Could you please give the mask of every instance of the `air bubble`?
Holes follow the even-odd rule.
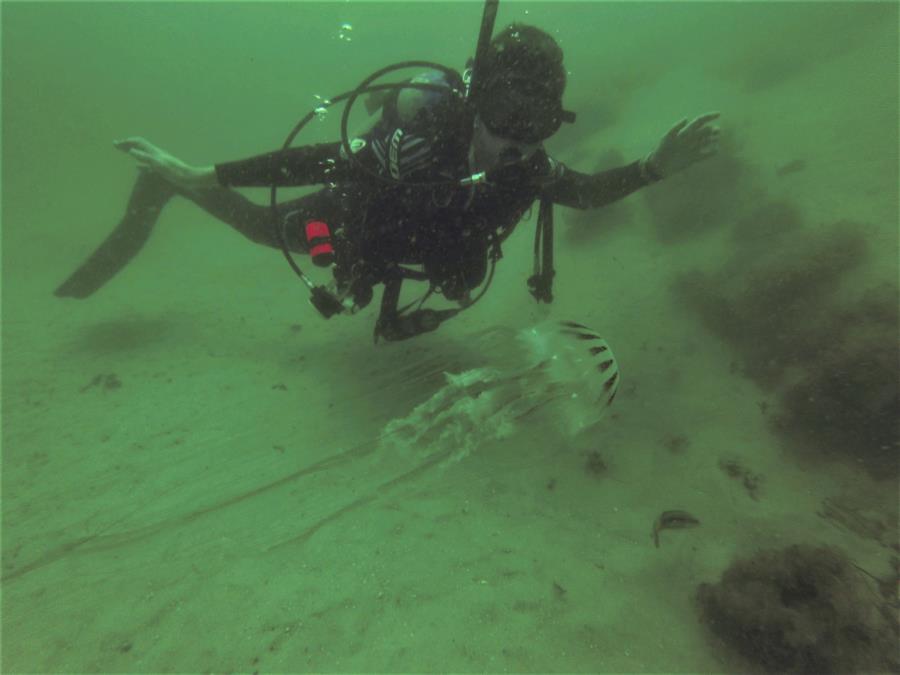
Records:
[[[328,108],[331,104],[331,101],[329,99],[322,97],[318,95],[314,95],[314,97],[320,104],[315,107],[314,112],[316,117],[320,122],[326,118],[328,112]]]

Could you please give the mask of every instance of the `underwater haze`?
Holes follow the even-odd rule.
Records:
[[[6,673],[285,672],[898,672],[900,377],[898,318],[898,3],[888,2],[502,2],[495,31],[512,22],[535,24],[559,41],[569,76],[563,104],[578,117],[545,144],[553,158],[588,174],[646,157],[676,121],[719,110],[720,154],[604,208],[582,211],[556,207],[554,303],[538,305],[528,292],[537,208],[507,241],[485,299],[433,332],[402,342],[372,344],[379,297],[356,315],[323,319],[279,251],[256,244],[180,196],[167,203],[141,252],[99,291],[84,299],[55,297],[54,290],[102,243],[122,217],[139,170],[112,141],[140,135],[193,165],[210,165],[277,150],[302,116],[392,62],[425,59],[461,69],[475,50],[484,5],[477,2],[2,2],[2,662]],[[341,107],[313,118],[293,145],[337,140]],[[351,131],[369,121],[363,104],[350,117]],[[329,276],[297,256],[317,284]],[[266,205],[268,188],[240,192]],[[409,301],[426,290],[407,281]],[[280,188],[280,200],[305,192]]]

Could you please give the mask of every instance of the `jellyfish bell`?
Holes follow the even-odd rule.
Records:
[[[607,341],[595,330],[583,324],[568,320],[548,320],[520,332],[517,337],[527,352],[528,365],[523,374],[528,387],[544,387],[544,394],[554,402],[554,408],[563,415],[570,426],[569,431],[576,433],[599,421],[616,396],[620,381],[618,363]]]

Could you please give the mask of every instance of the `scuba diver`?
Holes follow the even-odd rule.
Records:
[[[311,302],[325,317],[357,311],[371,302],[375,285],[385,285],[374,339],[401,340],[432,330],[479,299],[488,288],[503,243],[535,201],[541,203],[535,240],[535,269],[528,288],[539,303],[552,301],[552,205],[556,204],[579,209],[602,207],[716,154],[719,130],[710,123],[720,115],[711,113],[677,123],[648,155],[625,166],[592,174],[574,171],[546,154],[542,144],[575,115],[561,104],[567,80],[562,51],[551,35],[534,26],[513,23],[492,38],[483,21],[478,52],[462,74],[436,64],[402,85],[367,86],[373,75],[348,97],[339,142],[289,147],[292,136],[281,150],[212,166],[191,166],[138,136],[114,143],[139,163],[140,171],[123,220],[96,252],[55,291],[59,297],[86,298],[101,287],[141,249],[167,200],[180,194],[256,243],[281,249],[312,292]],[[362,96],[370,115],[381,112],[371,129],[350,140],[345,131],[350,104]],[[331,268],[333,279],[327,286],[314,286],[294,262],[291,253],[309,254],[314,265]],[[420,301],[398,308],[401,282],[406,279],[427,282],[428,288]],[[297,199],[276,203],[276,187],[322,185],[322,189]],[[272,207],[251,202],[231,188],[270,186]],[[423,309],[422,304],[431,294],[440,294],[459,306],[443,310]]]

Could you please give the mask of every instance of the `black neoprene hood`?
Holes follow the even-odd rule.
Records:
[[[505,82],[525,80],[540,84],[545,91],[546,95],[561,99],[566,85],[566,71],[563,65],[563,52],[552,36],[537,27],[514,23],[504,29],[493,38],[485,55],[484,63],[480,65],[482,86],[486,88]]]

